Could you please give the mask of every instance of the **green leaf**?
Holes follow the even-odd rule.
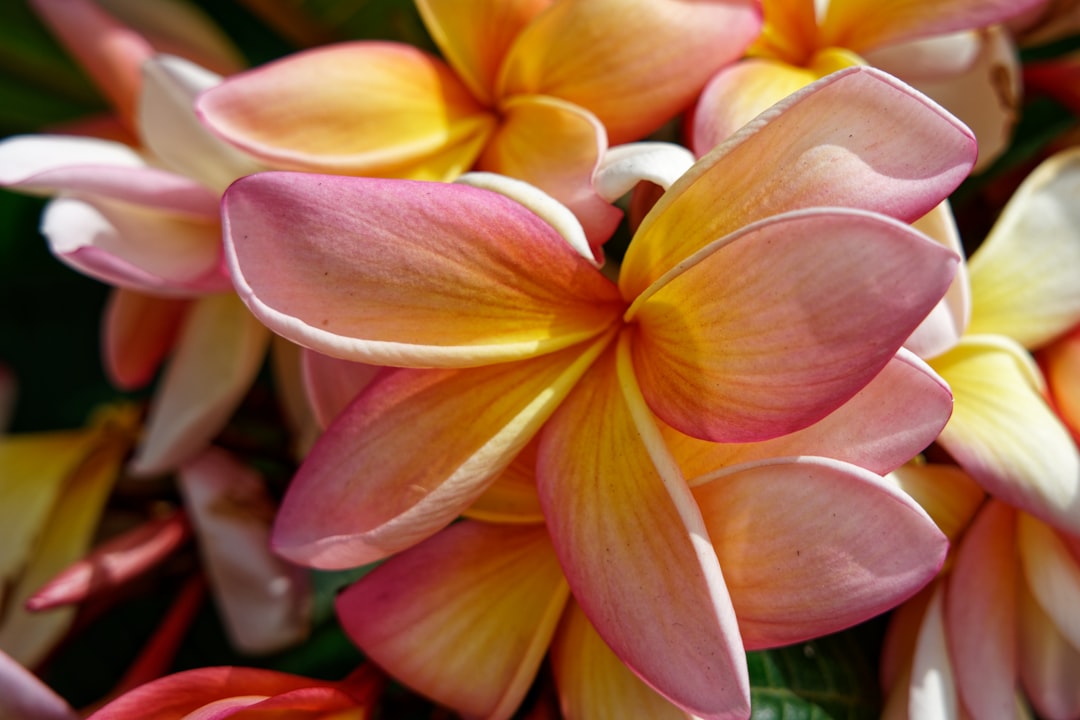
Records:
[[[752,720],[859,720],[876,718],[880,711],[880,695],[875,670],[876,649],[872,656],[867,648],[866,630],[842,633],[787,647],[747,653],[751,684]]]

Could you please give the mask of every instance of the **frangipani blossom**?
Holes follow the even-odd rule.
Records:
[[[971,291],[970,319],[957,343],[926,360],[949,383],[955,398],[954,413],[938,441],[991,494],[1068,532],[1080,532],[1080,454],[1071,436],[1045,400],[1046,382],[1029,354],[1060,337],[1080,321],[1080,220],[1074,200],[1080,190],[1080,150],[1068,150],[1051,157],[1029,175],[1014,194],[988,236],[968,262]]]
[[[696,153],[703,154],[777,100],[814,80],[843,67],[867,63],[887,71],[933,97],[971,127],[979,141],[978,170],[1003,151],[1008,142],[1019,102],[1019,63],[1006,31],[990,26],[1041,4],[1046,0],[920,0],[912,3],[900,0],[763,0],[765,27],[745,59],[720,71],[709,83],[696,107],[692,141]]]
[[[273,167],[327,173],[449,181],[473,167],[516,177],[536,185],[575,210],[595,244],[608,239],[619,214],[592,192],[590,178],[607,145],[640,139],[689,106],[711,74],[740,55],[760,29],[759,9],[749,0],[512,0],[417,0],[418,9],[446,62],[409,45],[384,42],[353,42],[308,50],[232,78],[199,99],[201,116],[214,131]]]
[[[493,192],[464,185],[268,172],[239,180],[225,195],[226,246],[238,293],[272,330],[320,352],[366,363],[395,366],[367,387],[317,442],[290,488],[275,526],[274,545],[284,556],[318,567],[354,567],[407,548],[446,526],[477,498],[533,437],[538,437],[537,486],[555,554],[578,603],[621,660],[678,706],[701,717],[744,717],[748,690],[739,626],[707,521],[669,449],[660,425],[710,441],[757,442],[806,429],[846,403],[895,360],[901,344],[946,291],[959,258],[906,225],[936,205],[967,174],[974,159],[974,139],[956,120],[882,73],[854,67],[789,98],[762,122],[734,136],[675,182],[643,221],[630,245],[616,285],[547,221],[567,228],[562,207],[534,191],[529,208]],[[924,140],[914,153],[907,137],[880,135],[874,123],[899,116]],[[660,650],[680,646],[677,658]]]

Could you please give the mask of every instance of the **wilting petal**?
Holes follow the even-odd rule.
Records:
[[[218,605],[231,641],[241,652],[264,653],[282,649],[305,638],[308,632],[310,592],[304,572],[272,555],[269,546],[270,526],[275,509],[264,482],[259,475],[223,450],[212,448],[180,468],[179,482]]]
[[[195,99],[199,93],[220,83],[221,77],[179,57],[157,56],[143,64],[144,85],[139,104],[140,128],[143,141],[169,167],[182,175],[196,179],[217,192],[222,192],[236,178],[263,169],[255,161],[210,133],[197,117],[194,110]]]
[[[196,110],[214,132],[272,167],[318,172],[447,180],[470,168],[495,121],[470,95],[450,69],[438,59],[408,45],[383,42],[356,42],[327,46],[302,52],[231,77],[199,98]]]
[[[958,341],[967,327],[971,311],[970,285],[967,263],[961,262],[946,294],[905,342],[904,346],[923,358],[931,358],[953,347]],[[950,203],[946,199],[927,214],[912,224],[915,228],[953,251],[961,258],[965,255]]]
[[[317,421],[321,427],[325,428],[346,408],[359,393],[371,383],[382,368],[378,366],[341,360],[306,349],[301,349],[301,368],[307,399]]]
[[[472,519],[490,522],[511,523],[543,523],[544,519],[536,486],[536,467],[538,443],[534,438],[496,478],[483,494],[464,511],[463,515]]]
[[[277,551],[295,562],[322,568],[351,568],[374,561],[419,542],[451,522],[476,499],[531,438],[608,341],[604,340],[591,347],[579,347],[519,363],[506,363],[468,370],[400,370],[378,379],[344,411],[315,444],[290,486],[276,519],[273,542]]]
[[[949,577],[945,597],[945,624],[958,692],[965,709],[974,718],[1012,718],[1017,677],[1016,585],[1020,580],[1015,549],[1015,511],[1000,502],[992,501],[980,513],[962,540]]]
[[[89,0],[32,0],[34,9],[109,99],[129,129],[137,128],[136,105],[141,83],[140,69],[142,62],[152,56],[154,51],[146,39],[130,28],[126,27],[102,10],[98,4]]]
[[[462,185],[283,173],[266,173],[239,180],[225,195],[226,243],[238,292],[265,324],[289,339],[329,355],[376,364],[463,367],[521,358],[561,349],[596,335],[612,324],[620,310],[616,288],[568,245],[562,236],[529,210],[498,194]]]
[[[202,298],[193,304],[177,339],[174,353],[149,409],[144,436],[131,464],[132,472],[147,475],[166,472],[199,453],[224,426],[248,391],[264,360],[270,337],[269,333],[231,293]]]
[[[683,261],[636,300],[625,316],[639,328],[634,345],[634,364],[649,406],[666,422],[688,435],[723,442],[749,442],[765,440],[807,427],[839,407],[876,376],[947,289],[959,258],[891,218],[855,210],[815,209],[777,216],[726,237]]]
[[[419,0],[416,4],[425,24],[443,55],[475,97],[485,104],[493,104],[496,100],[494,93],[498,73],[508,49],[525,26],[541,11],[552,4],[552,0]]]
[[[985,242],[972,256],[969,262],[974,311],[969,332],[1005,334],[1031,349],[1040,346],[1080,322],[1080,208],[1075,198],[1080,194],[1080,148],[1059,153],[1043,163],[1030,174],[1012,196]]]
[[[183,218],[123,203],[101,199],[61,197],[50,202],[43,213],[41,229],[57,257],[80,272],[109,284],[162,296],[184,297],[232,289],[224,269],[221,254],[220,227],[215,219]]]
[[[563,717],[567,720],[586,720],[594,718],[624,718],[639,717],[654,720],[687,720],[688,715],[653,690],[626,667],[599,636],[576,602],[569,602],[551,647],[551,661]]]
[[[131,390],[142,387],[153,379],[162,361],[172,349],[184,316],[190,307],[188,301],[153,296],[121,288],[113,288],[104,311],[102,344],[105,369],[110,381],[120,389]]]
[[[909,223],[928,213],[966,177],[975,157],[975,143],[968,130],[942,109],[889,76],[869,68],[855,67],[830,75],[786,99],[703,158],[663,196],[642,223],[626,254],[619,285],[626,297],[634,297],[681,260],[736,229],[780,212],[816,206],[845,206],[881,212]]]
[[[682,434],[666,425],[661,426],[667,444],[678,461],[685,476],[694,477],[740,463],[769,458],[808,455],[829,457],[851,463],[880,474],[890,472],[922,451],[934,441],[947,421],[952,409],[952,396],[943,380],[914,355],[901,349],[875,377],[850,400],[816,423],[804,429],[769,440],[751,443],[719,443],[701,440]]]
[[[760,11],[755,3],[738,0],[687,3],[673,0],[601,0],[585,3],[555,3],[525,28],[507,54],[500,80],[499,96],[542,94],[557,97],[592,111],[606,127],[613,145],[640,139],[689,106],[710,75],[739,56],[760,29]],[[650,51],[641,51],[646,40]]]
[[[1080,648],[1080,567],[1064,539],[1050,526],[1026,514],[1020,514],[1017,529],[1018,544],[1024,575],[1034,598],[1054,623],[1064,638],[1075,648]]]
[[[870,3],[859,0],[830,0],[820,28],[822,44],[844,46],[860,51],[888,44],[995,24],[1040,4],[1044,0],[942,0],[930,4],[908,2],[904,0]]]
[[[340,595],[335,608],[347,634],[369,658],[406,685],[468,717],[508,718],[516,711],[535,676],[570,593],[543,526],[493,525],[476,522],[463,522],[445,529],[421,544],[385,562]]]
[[[478,169],[519,178],[543,190],[574,211],[594,246],[599,246],[611,236],[621,217],[621,212],[598,196],[592,185],[593,174],[607,146],[604,129],[593,115],[582,109],[559,99],[545,96],[517,96],[503,103],[501,123],[477,162]]]
[[[723,569],[746,648],[753,649],[789,644],[840,630],[892,608],[918,591],[936,574],[944,559],[948,542],[929,517],[910,497],[876,475],[855,466],[825,458],[804,457],[795,459],[774,459],[737,466],[691,481],[693,491]]]
[[[660,435],[636,385],[624,335],[617,351],[610,350],[577,386],[543,431],[538,456],[538,486],[552,541],[576,599],[613,652],[651,687],[687,711],[706,718],[746,717],[749,712],[748,678],[739,632],[717,558],[694,499]]]
[[[1032,595],[1027,583],[1020,583],[1019,590],[1019,670],[1024,689],[1029,699],[1041,716],[1049,718],[1066,718],[1080,716],[1080,650],[1068,641]]]
[[[950,464],[930,464],[919,462],[912,462],[896,470],[887,478],[915,500],[931,517],[946,536],[952,541],[960,537],[971,521],[985,499],[985,492],[970,476],[957,466]]]
[[[78,720],[81,716],[77,713],[58,695],[32,673],[0,650],[0,716],[11,718],[30,718],[34,720]]]
[[[815,54],[807,64],[791,64],[768,57],[744,59],[719,71],[706,86],[695,107],[691,135],[691,143],[696,155],[703,156],[759,114],[787,96],[832,72],[848,67],[864,64],[861,58],[841,48],[830,48]]]
[[[1045,402],[1036,383],[1037,371],[1023,349],[999,336],[966,336],[955,349],[933,360],[932,364],[952,388],[955,400],[954,411],[939,440],[949,453],[990,493],[1047,521],[1074,532],[1080,529],[1080,456],[1069,434]]]

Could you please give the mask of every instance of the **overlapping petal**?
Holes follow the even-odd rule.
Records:
[[[701,515],[636,386],[624,335],[617,352],[612,348],[577,386],[543,430],[538,457],[538,487],[552,542],[576,599],[612,651],[651,687],[685,710],[706,718],[744,718],[749,712],[748,678],[739,632],[719,564]]]
[[[709,77],[721,67],[738,58],[760,29],[760,11],[755,3],[741,0],[686,2],[678,0],[597,0],[590,2],[558,2],[536,17],[519,35],[506,56],[498,86],[500,97],[537,94],[554,96],[588,109],[602,121],[613,144],[638,140],[690,105]],[[649,42],[649,52],[640,50],[645,39]]]
[[[1034,598],[1062,635],[1075,648],[1080,648],[1080,615],[1076,612],[1080,604],[1080,564],[1071,553],[1067,543],[1052,527],[1026,514],[1020,514],[1017,521],[1017,537],[1021,566],[1030,589]]]
[[[954,414],[938,440],[988,492],[1047,521],[1074,532],[1080,527],[1080,456],[1070,436],[1043,399],[1036,370],[1022,349],[999,336],[974,336],[968,335],[951,351],[933,360],[933,365],[952,388],[955,400]]]
[[[982,488],[962,469],[952,464],[926,463],[915,461],[895,470],[888,478],[916,500],[952,542],[960,537],[984,501],[986,496]]]
[[[861,66],[832,74],[790,96],[706,156],[668,191],[644,220],[626,255],[619,282],[625,297],[634,297],[684,258],[733,231],[774,214],[816,206],[839,206],[878,211],[909,223],[928,213],[967,176],[977,152],[970,132],[936,104],[879,71]]]
[[[969,263],[973,302],[976,311],[971,318],[970,333],[998,333],[1012,338],[1029,348],[1037,348],[1080,322],[1080,209],[1075,199],[1080,193],[1080,148],[1056,154],[1031,172],[1013,195],[984,243],[973,255]]]
[[[936,574],[944,560],[948,542],[927,514],[909,497],[879,477],[856,466],[825,458],[804,457],[795,459],[773,459],[732,467],[690,482],[724,573],[745,646],[752,649],[788,644],[837,631],[892,608],[918,591]]]
[[[905,342],[904,346],[923,358],[931,358],[953,347],[967,328],[971,312],[971,296],[968,263],[961,262],[946,294]],[[927,214],[913,223],[913,227],[955,252],[960,257],[964,256],[963,246],[949,202],[945,200]]]
[[[272,541],[278,552],[297,562],[317,567],[348,568],[368,563],[415,544],[450,523],[479,495],[524,447],[608,341],[604,339],[587,348],[573,348],[527,361],[456,371],[398,370],[378,379],[343,412],[312,449],[292,483],[277,516]]]
[[[373,381],[382,368],[372,365],[345,361],[302,348],[300,363],[306,397],[317,422],[324,428],[330,425],[336,416],[365,388]]]
[[[495,479],[482,495],[463,512],[466,517],[490,522],[511,523],[543,523],[544,519],[536,486],[536,469],[538,442],[534,438]]]
[[[805,428],[839,407],[876,376],[947,289],[959,258],[891,218],[855,210],[819,209],[779,215],[730,235],[687,258],[635,300],[625,316],[637,326],[633,361],[649,405],[664,421],[688,435],[721,442],[754,442]]]
[[[142,387],[153,379],[163,361],[173,346],[184,316],[190,307],[188,301],[171,298],[163,298],[121,288],[114,288],[110,294],[104,313],[102,340],[104,367],[111,382],[120,388],[129,390]]]
[[[468,717],[509,718],[519,706],[538,670],[570,593],[543,526],[499,525],[468,521],[455,525],[379,566],[339,596],[336,607],[344,629],[365,654],[407,685]]]
[[[909,717],[930,720],[946,720],[957,717],[958,699],[952,669],[952,661],[948,652],[944,615],[944,584],[938,584],[933,593],[918,631],[918,637],[912,659],[912,680],[909,693]]]
[[[1074,437],[1080,440],[1080,325],[1070,333],[1048,347],[1040,354],[1046,376],[1046,380],[1055,408],[1071,431]]]
[[[1080,715],[1080,650],[1063,637],[1058,628],[1036,601],[1026,583],[1021,583],[1019,589],[1019,671],[1024,690],[1037,712],[1047,718],[1066,718]]]
[[[952,395],[943,380],[911,353],[901,349],[879,374],[849,400],[823,419],[804,429],[769,440],[751,443],[718,443],[701,440],[682,434],[666,425],[661,426],[665,439],[686,477],[696,477],[736,464],[769,458],[809,455],[825,456],[848,462],[881,474],[890,472],[926,448],[935,440],[947,421],[952,409]]]
[[[131,465],[133,472],[148,475],[169,471],[177,464],[193,457],[222,429],[251,385],[263,362],[271,335],[246,309],[234,294],[218,294],[201,298],[192,303],[176,341],[173,355],[149,409],[145,432]]]
[[[241,179],[225,196],[226,245],[238,292],[256,315],[272,329],[294,341],[330,355],[375,364],[463,367],[533,356],[563,348],[602,333],[621,312],[616,288],[537,215],[498,194],[466,186],[269,172]]]
[[[458,78],[441,60],[405,44],[370,42],[333,45],[305,51],[234,76],[199,97],[196,110],[214,132],[273,167],[308,171],[448,180],[471,167],[495,121],[472,97]]]

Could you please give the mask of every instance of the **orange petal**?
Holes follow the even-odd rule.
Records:
[[[183,317],[190,307],[190,301],[152,296],[131,290],[116,288],[111,292],[105,309],[103,343],[105,367],[111,382],[121,389],[132,390],[142,387],[152,380],[164,359],[173,348]]]

